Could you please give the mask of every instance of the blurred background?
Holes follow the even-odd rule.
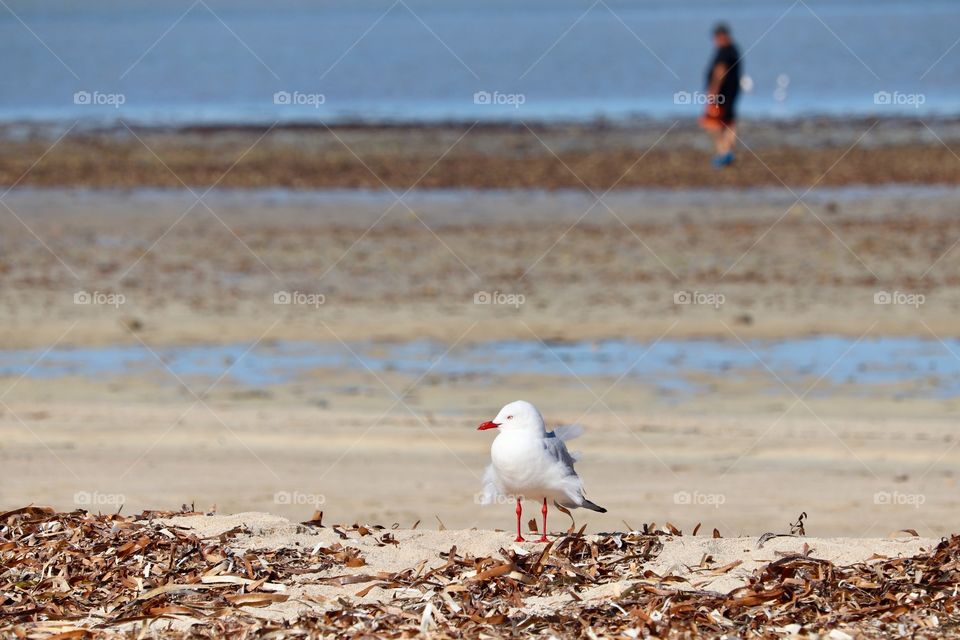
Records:
[[[304,520],[320,509],[332,520],[411,524],[436,517],[449,527],[509,527],[512,507],[476,504],[491,437],[474,429],[515,398],[537,403],[550,426],[575,422],[585,426],[579,468],[591,497],[610,511],[581,517],[595,530],[649,522],[704,523],[731,535],[781,529],[805,510],[812,535],[881,536],[904,527],[934,537],[955,530],[960,348],[955,318],[960,306],[960,178],[959,5],[934,1],[590,1],[118,2],[24,2],[0,1],[0,486],[0,509],[33,503],[105,511],[179,508],[184,502],[225,512],[266,511]],[[711,137],[698,126],[714,47],[712,29],[726,22],[742,58],[734,162],[717,170]]]
[[[383,122],[422,123],[450,120],[559,122],[681,117],[690,111],[672,100],[675,92],[699,90],[710,50],[710,30],[720,18],[730,24],[745,56],[745,71],[752,79],[750,100],[744,102],[743,115],[786,118],[812,115],[949,115],[960,106],[951,82],[960,71],[960,61],[949,52],[958,7],[946,1],[736,2],[606,2],[548,1],[436,2],[423,1],[285,2],[276,7],[262,2],[94,2],[10,2],[9,8],[28,22],[29,30],[7,11],[3,26],[6,56],[3,61],[4,121],[69,123],[74,120],[162,125]],[[108,105],[76,105],[67,100],[75,91],[123,93],[122,113]],[[875,105],[874,91],[924,92],[923,104]],[[276,106],[271,99],[274,91],[323,93],[326,102]],[[523,104],[474,104],[474,92],[523,93]]]

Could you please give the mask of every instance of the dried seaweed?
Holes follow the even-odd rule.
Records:
[[[194,532],[163,524],[158,517],[195,514],[186,510],[178,513],[146,512],[139,516],[93,515],[81,510],[60,514],[49,508],[30,507],[0,514],[0,630],[24,622],[57,622],[84,619],[87,630],[175,614],[204,618],[225,616],[238,607],[264,606],[287,599],[283,582],[300,573],[327,569],[336,565],[362,566],[358,550],[337,545],[306,552],[295,549],[235,552],[227,545],[231,537],[243,531],[234,528],[210,540],[199,539]]]
[[[438,638],[517,637],[531,635],[566,637],[781,637],[795,633],[876,638],[894,636],[939,637],[960,635],[960,535],[942,540],[935,548],[911,558],[874,557],[861,563],[843,567],[812,556],[809,547],[766,564],[748,576],[745,585],[727,593],[692,589],[677,576],[655,574],[649,567],[667,539],[681,535],[677,527],[587,536],[581,531],[564,535],[539,548],[504,547],[490,557],[473,557],[454,548],[394,573],[350,572],[364,563],[358,551],[339,542],[329,548],[240,551],[231,548],[231,535],[243,535],[236,530],[206,541],[187,530],[163,524],[156,512],[133,516],[57,513],[50,509],[31,507],[0,515],[0,636],[27,638],[211,638],[418,637],[425,633]],[[283,600],[295,577],[348,588],[354,597],[320,602],[315,610],[288,620],[256,615],[258,609]],[[331,526],[341,539],[365,538],[377,545],[403,544],[382,526]],[[700,565],[712,576],[733,571],[737,562],[714,568],[706,557]]]
[[[796,535],[802,536],[806,535],[805,527],[804,523],[804,519],[808,517],[806,512],[804,510],[799,516],[795,523],[791,523],[790,528],[790,533]]]

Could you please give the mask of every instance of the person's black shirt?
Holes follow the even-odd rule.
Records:
[[[709,88],[714,68],[719,64],[725,65],[727,70],[720,83],[719,94],[724,96],[727,102],[731,102],[736,98],[740,88],[741,65],[739,52],[735,45],[731,44],[718,48],[707,72],[707,84]]]

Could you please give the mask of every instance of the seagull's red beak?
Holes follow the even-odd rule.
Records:
[[[479,425],[478,430],[485,430],[498,428],[501,424],[490,421],[488,421]]]

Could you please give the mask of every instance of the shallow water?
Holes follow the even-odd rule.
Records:
[[[798,394],[822,377],[813,395],[833,394],[841,384],[845,393],[936,398],[960,397],[960,339],[938,340],[913,337],[880,337],[857,340],[840,336],[817,336],[783,340],[739,342],[713,339],[662,340],[656,343],[628,340],[550,343],[510,340],[459,346],[444,356],[446,345],[425,340],[400,343],[355,343],[346,348],[339,344],[290,342],[263,344],[247,352],[248,344],[170,347],[156,350],[168,368],[181,378],[215,380],[229,368],[227,379],[245,386],[262,387],[296,381],[318,369],[392,371],[417,376],[427,371],[449,377],[473,377],[479,383],[501,376],[520,374],[568,377],[574,384],[577,378],[624,377],[666,395],[680,396],[709,390],[712,381],[757,380],[761,391],[787,394],[780,381]],[[77,376],[100,378],[125,375],[169,375],[155,356],[142,346],[114,346],[90,348],[55,348],[45,355],[42,350],[0,350],[0,375],[51,378]]]
[[[413,207],[443,206],[445,215],[461,214],[465,217],[516,217],[518,210],[542,209],[557,213],[570,213],[578,217],[596,201],[595,197],[581,189],[492,189],[433,188],[411,190],[403,200]],[[220,206],[250,206],[269,207],[330,205],[359,208],[370,207],[378,218],[385,207],[395,203],[397,194],[383,189],[351,189],[229,188],[218,187],[211,190],[206,198]],[[603,196],[612,207],[636,207],[761,204],[779,207],[792,205],[797,197],[782,187],[749,187],[745,188],[703,188],[699,189],[637,188],[619,189]],[[191,194],[181,189],[143,187],[134,189],[33,187],[24,186],[9,195],[8,200],[20,199],[35,209],[38,202],[61,207],[63,201],[75,204],[99,206],[106,202],[157,204],[168,204],[185,209],[195,201]],[[902,199],[916,201],[960,198],[960,186],[934,184],[926,185],[892,183],[883,185],[820,186],[803,197],[809,203],[848,203]]]

